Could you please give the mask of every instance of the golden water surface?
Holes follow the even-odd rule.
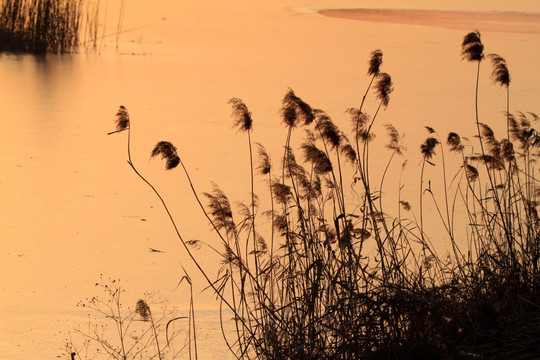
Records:
[[[137,167],[163,192],[186,240],[199,239],[212,244],[213,237],[180,170],[165,171],[162,162],[149,159],[150,150],[157,141],[170,140],[177,146],[199,192],[211,190],[211,180],[219,184],[233,200],[248,200],[250,190],[247,139],[231,128],[229,98],[239,97],[247,104],[254,117],[254,140],[265,144],[278,164],[286,132],[279,117],[280,101],[289,88],[314,107],[326,110],[343,130],[350,129],[345,109],[358,105],[368,83],[367,62],[372,50],[380,48],[384,53],[383,70],[391,75],[395,86],[388,109],[380,116],[380,124],[391,122],[405,134],[410,161],[404,177],[412,184],[418,184],[419,163],[418,148],[426,133],[422,126],[430,125],[443,134],[453,130],[472,137],[474,129],[474,103],[475,65],[460,60],[460,43],[466,32],[480,29],[487,53],[496,52],[508,60],[511,76],[511,111],[539,111],[540,79],[537,62],[540,57],[537,14],[540,8],[536,1],[477,1],[473,8],[469,1],[444,2],[444,7],[431,1],[343,1],[338,4],[321,1],[149,1],[127,1],[125,18],[117,49],[115,35],[102,38],[95,49],[81,49],[78,54],[40,57],[7,55],[0,56],[0,359],[52,359],[60,355],[66,331],[84,320],[86,313],[75,306],[79,301],[96,294],[94,283],[102,276],[123,279],[127,302],[134,302],[145,291],[158,291],[182,309],[189,305],[185,287],[176,287],[183,273],[180,264],[187,268],[200,291],[205,285],[182,250],[159,201],[128,167],[125,133],[106,136],[114,127],[114,117],[119,105],[126,105],[132,120],[132,156]],[[480,116],[500,132],[504,129],[505,91],[491,84],[489,64],[481,68]],[[118,5],[111,1],[103,7],[102,35],[115,33]],[[201,262],[214,274],[219,259],[201,249]],[[517,30],[510,25],[524,12],[536,20]],[[215,308],[211,295],[196,293],[199,308]],[[207,356],[221,357],[225,348],[219,336],[209,342],[221,349]],[[387,152],[375,152],[374,163],[387,161]],[[371,8],[355,14],[327,9]],[[410,185],[410,198],[418,197],[417,185]],[[376,104],[368,101],[367,112],[373,112]],[[442,22],[440,16],[450,16],[451,21]],[[413,20],[420,14],[423,21]]]

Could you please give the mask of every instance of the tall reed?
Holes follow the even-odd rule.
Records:
[[[401,200],[401,182],[399,186],[399,204],[409,216],[392,216],[384,207],[382,187],[393,158],[404,151],[399,130],[386,123],[389,154],[382,177],[376,181],[370,173],[370,149],[375,120],[388,105],[393,86],[390,76],[380,71],[382,51],[374,50],[369,61],[370,80],[360,106],[348,110],[352,121],[351,135],[347,136],[324,111],[313,108],[290,89],[282,100],[281,118],[287,132],[281,166],[275,170],[266,151],[259,145],[259,161],[254,161],[252,146],[253,118],[242,100],[235,98],[230,101],[235,125],[249,137],[251,203],[234,209],[225,193],[216,185],[211,192],[203,193],[209,205],[204,206],[175,147],[170,142],[158,142],[151,155],[165,158],[167,170],[182,164],[193,194],[221,243],[220,247],[212,247],[221,256],[222,266],[216,280],[212,280],[199,263],[191,243],[184,240],[163,198],[136,168],[131,158],[128,132],[128,161],[134,170],[156,193],[166,210],[182,244],[217,296],[221,304],[233,312],[236,329],[234,338],[223,337],[237,359],[407,359],[456,358],[474,347],[473,340],[479,338],[486,325],[486,315],[501,321],[513,314],[538,308],[540,297],[539,285],[540,231],[537,210],[540,193],[534,160],[540,153],[540,134],[532,127],[539,117],[531,113],[510,114],[507,107],[508,138],[499,141],[489,126],[481,122],[478,109],[479,67],[484,55],[479,31],[465,35],[462,45],[464,59],[477,63],[475,107],[478,142],[476,147],[452,131],[445,141],[429,126],[427,139],[420,147],[421,162],[419,222],[408,201]],[[255,169],[266,178],[272,207],[266,212],[271,223],[270,246],[258,229],[258,199],[255,195]],[[428,195],[441,220],[441,231],[448,234],[451,252],[434,246],[424,225],[424,195]],[[444,149],[448,146],[462,163],[449,185]],[[442,193],[435,193],[425,166],[442,167]],[[494,56],[495,80],[508,87],[510,76],[503,71],[504,59]],[[119,130],[129,129],[127,110],[121,106],[117,120]],[[366,112],[365,99],[371,93],[377,101],[373,117]],[[303,143],[295,150],[293,138],[300,127],[306,129]],[[455,222],[469,224],[460,232]]]

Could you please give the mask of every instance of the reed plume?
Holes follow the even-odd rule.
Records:
[[[511,80],[509,72],[507,65],[506,60],[500,56],[496,54],[489,54],[488,57],[491,61],[493,66],[491,77],[493,79],[494,83],[499,85],[503,87],[508,87]]]
[[[129,115],[127,110],[125,106],[121,105],[117,111],[115,123],[117,131],[122,131],[127,129],[130,125]]]
[[[476,181],[478,179],[479,175],[477,168],[469,164],[465,164],[464,166],[465,166],[466,175],[469,181],[472,182]]]
[[[258,151],[259,157],[259,161],[257,167],[258,172],[262,175],[266,175],[270,174],[272,168],[271,164],[270,157],[263,145],[259,144],[261,143],[256,143]]]
[[[347,111],[351,118],[351,122],[354,130],[355,139],[356,141],[367,142],[371,141],[375,135],[371,134],[367,131],[367,126],[370,120],[369,116],[365,113],[361,111],[357,108],[348,108]]]
[[[462,42],[462,58],[468,61],[476,61],[481,62],[484,58],[484,53],[483,55],[484,46],[481,41],[481,34],[477,29],[476,31],[468,33],[464,38]]]
[[[435,147],[439,144],[439,140],[433,137],[428,137],[425,141],[421,146],[421,152],[424,158],[428,160],[432,158],[433,155],[435,155]]]
[[[508,114],[510,132],[512,139],[519,142],[519,148],[524,151],[529,150],[531,146],[537,143],[536,139],[538,135],[536,130],[532,126],[531,121],[526,114],[518,111],[518,118],[512,114]],[[529,113],[535,121],[535,114]]]
[[[161,155],[162,159],[166,160],[166,170],[170,170],[176,167],[180,163],[180,159],[177,153],[176,147],[171,143],[167,141],[159,141],[155,146],[151,153],[151,158]]]
[[[146,321],[150,320],[151,314],[150,308],[146,302],[146,301],[141,299],[137,301],[135,311],[144,321]]]
[[[447,143],[450,147],[450,151],[459,152],[463,151],[464,147],[462,144],[460,136],[456,133],[451,131],[448,135],[447,139]]]
[[[405,211],[409,211],[411,210],[411,206],[409,202],[402,200],[399,201],[399,202],[402,206],[402,207]]]
[[[498,169],[502,169],[501,146],[500,142],[496,139],[493,130],[487,124],[481,123],[481,132],[483,139],[487,146],[490,156],[483,156],[485,161],[489,164],[491,168]]]
[[[234,126],[238,128],[241,131],[247,131],[252,129],[252,124],[253,122],[251,114],[248,110],[247,106],[243,103],[241,99],[233,98],[228,101],[232,106],[233,110],[232,112],[232,116],[234,120]]]
[[[347,160],[352,164],[354,165],[355,164],[357,160],[357,156],[356,151],[353,146],[349,143],[347,143],[340,148],[340,152],[345,158]]]
[[[522,144],[527,142],[527,137],[522,130],[522,129],[516,118],[513,114],[509,113],[507,114],[508,118],[509,130],[510,131],[511,139],[515,141],[517,140],[521,142]]]
[[[330,160],[327,156],[325,152],[316,147],[314,143],[304,143],[301,147],[304,153],[306,161],[311,162],[314,167],[314,171],[318,174],[325,174],[332,171],[332,165]]]
[[[277,202],[283,205],[286,205],[290,200],[292,196],[291,187],[287,185],[278,182],[274,182],[272,185],[272,190],[275,198]]]
[[[289,89],[282,101],[282,107],[281,112],[284,123],[289,127],[296,127],[298,122],[302,122],[304,125],[308,125],[315,120],[315,116],[313,110],[310,105],[305,102],[300,98],[296,96],[293,90]]]
[[[390,98],[390,93],[394,90],[392,80],[390,76],[386,73],[380,73],[377,78],[375,85],[375,90],[376,97],[380,100],[383,107],[386,108],[388,105]]]
[[[495,137],[494,132],[489,125],[485,124],[486,123],[480,123],[481,131],[481,132],[483,139],[488,145],[493,146],[497,144],[498,142]]]
[[[233,219],[233,214],[232,210],[231,205],[228,198],[222,190],[215,184],[213,184],[213,189],[211,193],[204,192],[206,193],[202,194],[209,200],[208,205],[209,211],[212,216],[217,230],[224,228],[229,232],[234,232],[236,225]]]
[[[491,77],[494,83],[503,87],[506,88],[506,97],[507,131],[507,135],[510,139],[510,126],[509,122],[510,102],[510,95],[509,86],[511,80],[506,60],[497,54],[489,54],[488,57],[490,59],[493,66]]]
[[[316,125],[323,139],[330,144],[333,148],[338,149],[342,142],[343,136],[338,128],[333,122],[331,118],[325,112],[320,110],[313,111],[316,115]]]
[[[389,138],[389,143],[385,147],[392,151],[399,155],[402,155],[405,148],[402,144],[402,138],[397,129],[391,124],[384,124],[385,129],[387,130],[387,134]]]
[[[369,61],[369,65],[367,74],[370,76],[375,76],[379,75],[380,69],[381,64],[382,66],[383,58],[383,52],[379,49],[375,49],[377,50],[372,51],[371,56]]]
[[[508,162],[514,162],[515,160],[515,153],[513,143],[508,139],[502,139],[500,143],[501,154],[502,158]]]

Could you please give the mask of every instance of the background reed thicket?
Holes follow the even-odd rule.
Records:
[[[393,87],[391,76],[381,70],[383,55],[381,50],[373,50],[368,66],[369,84],[358,108],[350,108],[351,128],[347,133],[336,126],[328,114],[307,104],[290,89],[282,99],[281,122],[288,130],[282,154],[272,159],[263,146],[252,142],[254,120],[246,104],[236,97],[230,100],[235,128],[246,135],[250,158],[251,202],[233,207],[225,193],[216,185],[206,194],[197,192],[184,162],[174,145],[166,141],[159,142],[151,153],[152,157],[163,157],[168,170],[180,167],[189,181],[192,192],[220,242],[219,246],[183,239],[179,227],[160,193],[135,167],[130,153],[130,120],[126,107],[121,107],[117,115],[117,132],[127,131],[128,161],[137,175],[148,184],[162,202],[181,243],[216,295],[222,308],[234,313],[235,335],[232,339],[223,332],[226,343],[235,357],[245,359],[405,359],[492,357],[535,358],[540,350],[531,340],[539,331],[539,278],[540,238],[537,208],[539,196],[536,161],[540,153],[540,135],[535,128],[539,119],[534,113],[509,113],[510,76],[506,62],[497,54],[485,55],[479,32],[470,32],[462,41],[462,58],[477,65],[475,133],[469,140],[454,132],[442,137],[435,129],[426,126],[427,138],[418,148],[422,159],[418,194],[404,194],[418,197],[419,209],[412,209],[397,185],[399,209],[396,215],[387,212],[383,200],[387,172],[391,167],[402,166],[394,160],[404,153],[400,132],[392,124],[386,124],[388,159],[381,177],[374,177],[372,168],[374,127],[389,103]],[[488,59],[493,67],[492,81],[507,91],[507,103],[500,106],[505,109],[506,133],[500,139],[479,116],[477,99],[480,86],[479,69]],[[196,250],[199,246],[209,246],[222,261],[217,277],[211,277],[198,260]],[[444,233],[437,237],[449,241],[446,245],[430,238],[425,229],[427,204],[440,220]],[[263,210],[254,186],[260,184],[259,175],[264,179],[269,207]],[[432,186],[429,168],[441,174],[439,187]],[[449,152],[460,166],[447,169]],[[377,106],[368,110],[365,99],[374,96]],[[300,147],[294,139],[304,132]],[[456,224],[467,224],[464,234]]]
[[[76,52],[80,46],[91,47],[96,47],[99,39],[112,35],[116,35],[116,46],[122,29],[123,18],[125,10],[125,1],[121,1],[116,34],[99,34],[101,28],[105,28],[100,22],[100,0],[1,0],[0,5],[0,52],[44,54],[45,53],[65,53]]]

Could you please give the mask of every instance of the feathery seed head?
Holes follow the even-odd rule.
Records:
[[[462,44],[462,58],[468,61],[479,61],[483,60],[484,56],[483,52],[484,46],[481,41],[481,33],[477,30],[469,33],[464,37]]]
[[[215,184],[213,184],[213,189],[212,193],[205,193],[203,194],[209,201],[208,205],[209,211],[212,216],[215,225],[218,230],[224,228],[228,231],[234,231],[236,226],[233,219],[233,215],[231,206],[230,202],[228,198],[223,191]]]
[[[434,130],[435,129],[429,126],[425,126],[425,128],[428,132],[430,134],[436,133],[436,131]]]
[[[377,50],[372,51],[371,56],[369,62],[368,75],[370,76],[375,75],[375,76],[379,74],[380,68],[382,64],[383,52],[379,49],[375,49]]]
[[[473,166],[469,164],[464,164],[466,176],[470,182],[477,180],[479,175],[478,170]]]
[[[258,256],[259,255],[263,255],[267,253],[268,251],[268,246],[265,240],[261,235],[257,234]]]
[[[116,125],[116,129],[119,131],[126,130],[130,125],[129,115],[127,110],[125,106],[121,105],[118,110],[116,116],[116,122],[115,120]]]
[[[343,145],[340,149],[341,154],[345,156],[345,157],[351,164],[355,164],[357,159],[357,155],[355,150],[351,144],[347,143],[348,144]]]
[[[341,145],[342,139],[342,135],[340,131],[337,127],[332,121],[331,119],[325,112],[318,110],[316,113],[316,122],[317,126],[321,133],[322,138],[329,143],[335,148],[337,148]]]
[[[278,231],[282,233],[285,233],[288,229],[289,226],[286,214],[275,214],[274,217],[274,228]]]
[[[405,148],[401,143],[401,136],[396,128],[391,124],[385,124],[384,126],[386,129],[390,140],[386,147],[387,148],[391,150],[396,152],[398,155],[402,155]]]
[[[494,135],[494,132],[488,125],[484,123],[480,123],[482,139],[482,141],[484,141],[491,147],[498,146],[498,143],[499,144]]]
[[[265,175],[269,174],[271,170],[271,166],[270,157],[263,145],[259,144],[261,143],[256,143],[258,151],[259,157],[259,162],[257,166],[257,169],[261,175]]]
[[[518,112],[520,123],[523,128],[525,128],[530,129],[532,124],[531,125],[531,121],[527,115],[528,114],[526,114],[522,112]],[[534,120],[534,117],[533,118]]]
[[[511,136],[513,140],[517,140],[521,142],[521,143],[526,142],[526,138],[523,138],[522,130],[520,125],[516,118],[513,114],[509,113],[507,113],[507,119],[510,131]]]
[[[509,86],[511,80],[508,69],[505,59],[500,56],[496,54],[491,54],[487,56],[491,59],[491,61],[493,66],[493,70],[491,76],[495,84],[499,84],[500,86],[507,87]]]
[[[151,158],[161,155],[162,159],[166,159],[166,170],[170,170],[176,167],[180,163],[180,159],[177,153],[176,147],[171,143],[167,141],[161,141],[156,144],[151,154]]]
[[[234,126],[239,128],[240,131],[248,131],[252,129],[252,119],[251,114],[248,110],[247,106],[243,103],[241,99],[233,98],[228,101],[232,106],[232,116],[234,119]]]
[[[140,299],[141,300],[138,300],[136,305],[135,312],[140,315],[140,316],[144,321],[148,321],[150,319],[151,315],[150,307],[148,305],[144,300]]]
[[[286,105],[281,109],[281,113],[283,118],[283,122],[289,127],[295,127],[297,118],[296,109],[291,105]]]
[[[315,173],[320,174],[326,174],[332,170],[332,165],[330,160],[327,156],[325,152],[316,147],[314,143],[304,143],[301,147],[304,153],[306,161],[310,162],[314,165],[314,169]]]
[[[431,159],[434,154],[435,156],[435,148],[439,143],[439,142],[436,138],[432,137],[428,137],[425,141],[421,146],[421,152],[423,155],[425,159]]]
[[[392,81],[390,76],[386,73],[380,73],[377,77],[377,81],[374,86],[374,90],[377,98],[381,101],[385,109],[388,105],[390,99],[389,94],[394,90]]]
[[[513,144],[510,140],[506,139],[502,139],[500,143],[501,153],[502,158],[508,162],[513,162],[515,159],[515,154],[513,146]]]
[[[486,124],[480,123],[482,139],[481,139],[487,146],[488,151],[492,155],[484,157],[484,161],[492,167],[492,168],[499,169],[502,167],[501,156],[501,147],[499,141],[495,138],[493,130]]]
[[[225,265],[232,265],[236,268],[240,268],[243,264],[242,260],[232,249],[229,245],[225,243],[224,245],[225,251],[221,254],[223,258],[221,262]]]
[[[528,115],[532,117],[533,121],[538,122],[540,121],[540,116],[535,113],[531,112],[528,112]]]
[[[371,131],[371,133],[367,131],[367,125],[369,122],[369,116],[365,113],[361,111],[357,108],[350,108],[346,110],[351,116],[352,127],[353,125],[355,139],[359,141],[368,142],[372,140],[376,136]]]
[[[460,136],[456,133],[452,132],[450,132],[447,139],[447,143],[450,147],[450,151],[460,152],[463,150],[464,146],[462,145]]]
[[[400,205],[401,203],[402,207],[405,211],[409,211],[411,210],[411,206],[409,202],[401,200],[400,201]]]
[[[279,203],[284,205],[287,204],[292,194],[289,186],[278,182],[273,182],[272,187],[273,193],[276,200]]]
[[[284,123],[289,127],[295,127],[298,121],[302,121],[305,125],[309,125],[315,118],[315,116],[311,107],[301,99],[295,95],[292,89],[289,90],[282,101],[282,107],[281,112],[283,119]]]

